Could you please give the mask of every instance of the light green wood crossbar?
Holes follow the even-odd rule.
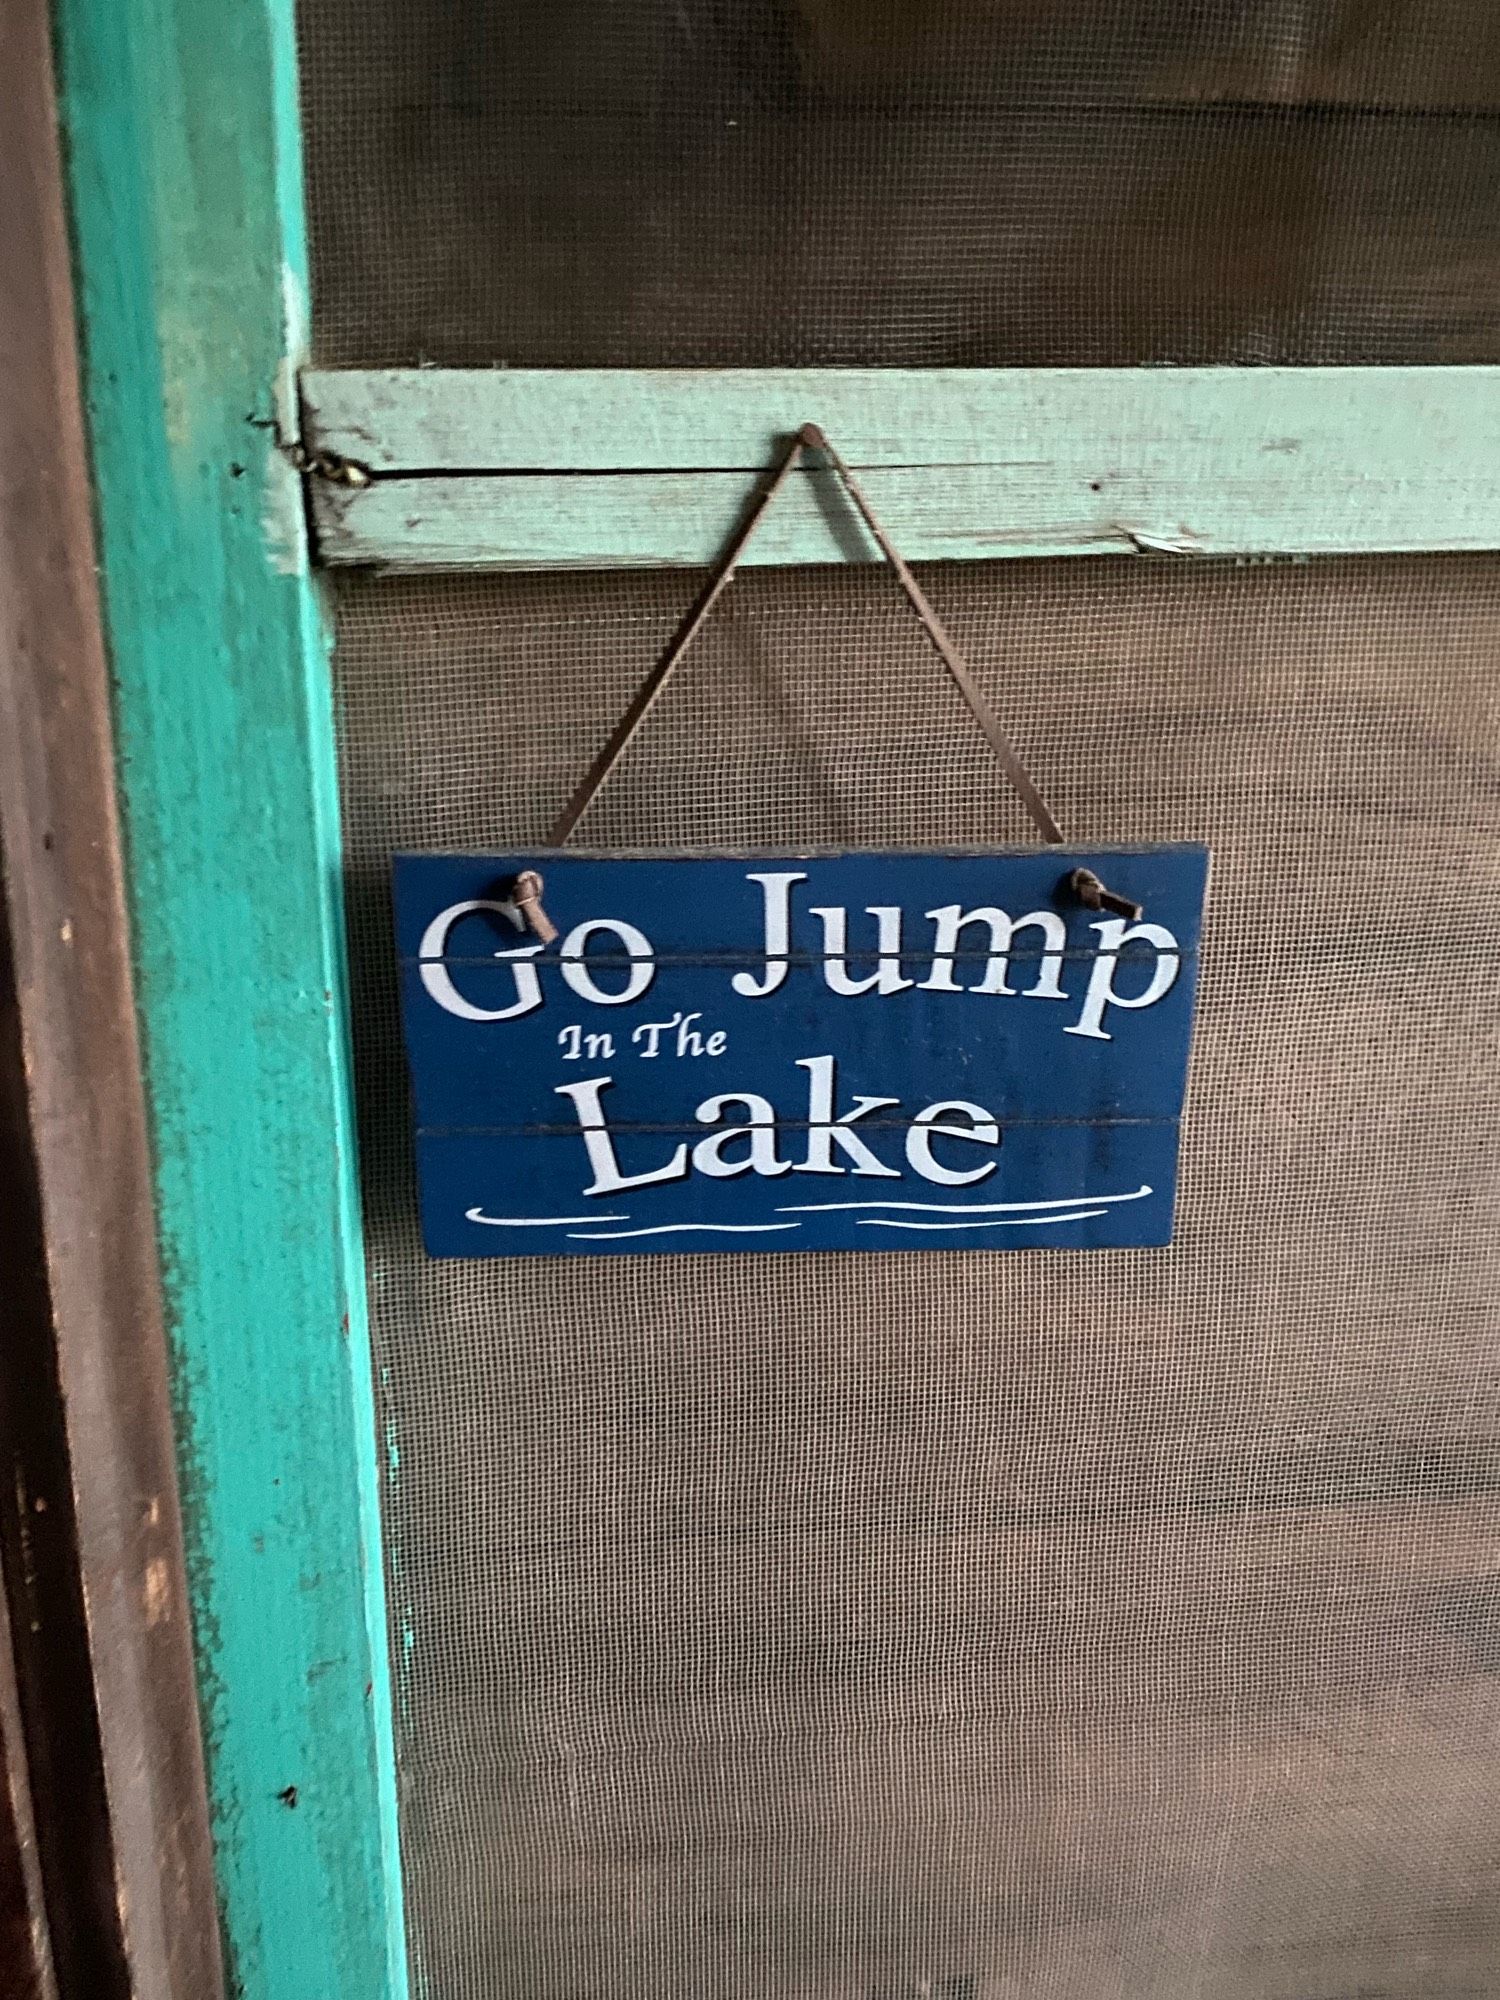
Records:
[[[194,1620],[230,1989],[244,2000],[399,2000],[406,1989],[371,1385],[350,1103],[338,827],[326,638],[307,567],[298,482],[272,431],[292,418],[291,371],[301,346],[304,261],[292,0],[56,0],[56,18],[131,898],[136,975],[156,1162],[157,1220],[169,1317]]]
[[[354,463],[356,484],[312,480],[321,560],[402,570],[668,566],[710,563],[731,533],[758,470],[802,422],[817,421],[855,467],[897,544],[912,558],[951,559],[1126,553],[1258,556],[1500,548],[1500,367],[1351,369],[530,371],[510,370],[307,371],[302,380],[304,434],[310,446]],[[767,520],[746,561],[781,564],[877,559],[827,475],[799,476]]]

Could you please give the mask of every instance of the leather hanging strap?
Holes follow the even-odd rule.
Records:
[[[746,548],[773,501],[808,449],[820,451],[834,470],[884,558],[896,576],[932,644],[958,688],[1007,777],[1046,842],[1063,843],[1063,832],[935,611],[874,512],[852,472],[817,425],[807,423],[796,435],[781,461],[762,484],[704,590],[668,648],[637,693],[547,836],[548,846],[561,847],[605,785],[638,730],[734,576]]]

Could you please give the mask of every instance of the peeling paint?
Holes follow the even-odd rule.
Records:
[[[171,1609],[171,1586],[169,1566],[163,1557],[154,1557],[147,1562],[144,1574],[143,1607],[147,1626],[153,1628],[168,1619]]]
[[[1188,555],[1202,552],[1202,545],[1198,537],[1184,527],[1175,533],[1163,532],[1151,532],[1119,524],[1119,532],[1141,553]]]
[[[57,0],[63,100],[122,807],[188,1569],[186,1604],[193,1630],[230,1991],[240,2000],[402,2000],[406,1990],[383,1578],[374,1490],[380,1454],[369,1390],[344,1024],[301,998],[343,985],[338,826],[327,662],[318,597],[309,584],[300,482],[276,442],[296,432],[295,374],[306,336],[293,9],[287,0]],[[167,1572],[155,1565],[143,1577],[147,1617],[177,1617]],[[276,1787],[313,1805],[290,1819]],[[206,898],[219,908],[206,945],[201,921]],[[333,1658],[349,1671],[308,1674]],[[222,897],[226,880],[255,891]]]

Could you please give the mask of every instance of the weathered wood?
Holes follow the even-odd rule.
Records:
[[[24,1720],[35,1803],[36,1846],[62,1991],[208,2000],[221,1991],[219,1934],[191,1650],[149,1167],[126,930],[112,760],[109,683],[101,635],[87,453],[77,377],[72,283],[52,78],[51,11],[44,0],[20,0],[0,14],[0,64],[8,81],[6,117],[0,121],[0,259],[14,280],[0,289],[0,836],[4,878],[0,935],[0,1294],[5,1300],[5,1396],[0,1401],[0,1446],[6,1469],[3,1531],[20,1689],[2,1728],[14,1777]]]
[[[331,564],[372,564],[393,570],[701,565],[717,556],[748,499],[752,476],[803,421],[818,421],[863,480],[904,554],[927,559],[1129,553],[1280,555],[1492,548],[1500,544],[1500,368],[1315,370],[311,371],[302,378],[307,441],[376,475],[366,486],[313,479],[321,558]],[[746,554],[747,563],[876,561],[877,551],[828,472],[797,474]]]
[[[226,10],[208,0],[60,0],[62,92],[126,850],[136,978],[218,1882],[233,1991],[244,2000],[394,2000],[406,1990],[372,1396],[346,1056],[338,826],[324,629],[306,565],[297,481],[274,437],[301,337],[303,254],[293,20],[289,0],[253,0]]]
[[[1215,368],[1169,369],[307,369],[300,379],[307,444],[357,461],[375,473],[761,470],[776,446],[805,421],[817,421],[854,467],[983,467],[1099,478],[1123,476],[1248,477],[1270,459],[1292,460],[1304,479],[1319,479],[1331,463],[1368,481],[1472,479],[1500,437],[1500,367],[1366,368]]]
[[[59,1196],[53,1088],[51,1049],[40,1049],[42,1074],[33,1090],[35,986],[20,991],[5,900],[29,902],[23,869],[6,856],[6,893],[0,896],[0,1216],[0,1297],[5,1303],[4,1393],[0,1400],[0,1557],[14,1670],[18,1740],[7,1747],[24,1765],[36,1836],[36,1860],[52,1958],[61,1992],[105,2000],[131,2000],[132,1982],[117,1888],[116,1846],[124,1824],[158,1830],[145,1800],[128,1800],[116,1825],[107,1794],[72,1461],[63,1401],[58,1308],[50,1273],[48,1202]],[[116,1746],[131,1733],[132,1718],[120,1712],[111,1719]],[[15,956],[26,962],[35,942],[22,934]],[[105,1597],[117,1596],[117,1577],[99,1575]],[[118,1661],[120,1685],[129,1686],[130,1663]],[[99,1491],[87,1473],[81,1483],[95,1502]],[[155,1911],[149,1904],[142,1918],[149,1933]],[[0,786],[8,786],[10,772],[0,760]],[[0,1992],[10,1993],[7,1970],[0,1972]],[[102,1624],[118,1606],[105,1601]],[[10,718],[0,705],[0,734]]]
[[[59,2000],[42,1881],[21,1710],[12,1645],[12,1623],[4,1592],[0,1592],[0,1988],[13,2000]]]

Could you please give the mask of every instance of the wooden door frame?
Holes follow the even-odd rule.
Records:
[[[178,1984],[142,1979],[141,1994],[209,2000],[216,1988],[204,1942],[206,1842],[171,1817],[192,1788],[183,1726],[193,1714],[166,1412],[170,1395],[216,1889],[228,1990],[243,2000],[401,2000],[406,1984],[373,1396],[366,1320],[345,996],[341,870],[327,632],[309,561],[291,435],[306,313],[293,0],[51,0],[75,300],[54,272],[53,405],[72,403],[71,429],[41,410],[6,466],[68,464],[57,535],[58,597],[22,696],[33,777],[6,825],[28,852],[24,930],[45,987],[31,1013],[60,1032],[57,1088],[96,1087],[82,1114],[38,1100],[37,1121],[61,1120],[72,1178],[47,1225],[84,1330],[70,1366],[90,1401],[73,1425],[81,1536],[115,1533],[120,1601],[105,1606],[140,1684],[99,1690],[107,1769],[118,1716],[141,1721],[133,1766],[110,1771],[121,1869],[149,1870],[175,1830],[188,1844],[147,1921],[189,1936]],[[48,0],[18,0],[45,44]],[[84,420],[68,350],[75,317]],[[175,1940],[163,1934],[153,1964],[168,1965]],[[99,997],[79,967],[98,960]]]
[[[31,1908],[29,1943],[12,1929],[0,1975],[5,1989],[72,2000],[212,2000],[222,1987],[196,1710],[144,1118],[124,916],[107,675],[102,640],[46,0],[15,0],[0,19],[8,110],[0,128],[0,487],[0,1294],[5,1299],[5,1364],[0,1385],[0,1543],[6,1598],[0,1673],[10,1826]]]

